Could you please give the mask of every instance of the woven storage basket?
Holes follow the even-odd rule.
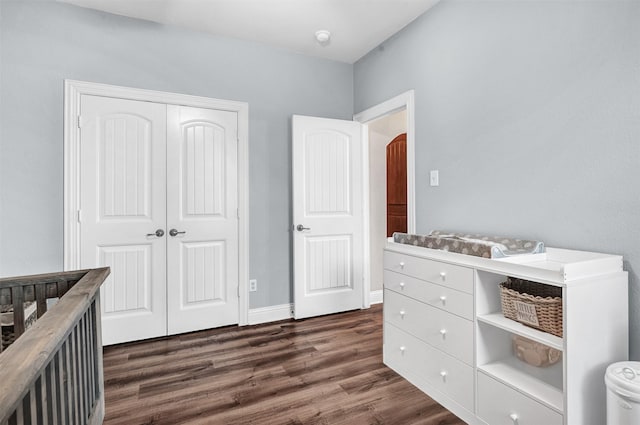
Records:
[[[504,282],[500,283],[502,311],[505,317],[519,322],[526,325],[560,337],[563,337],[562,308],[562,288],[510,277]]]

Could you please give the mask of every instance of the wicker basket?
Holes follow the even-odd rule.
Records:
[[[504,282],[500,283],[502,311],[505,317],[519,322],[526,325],[560,337],[563,337],[562,308],[562,288],[510,277]]]

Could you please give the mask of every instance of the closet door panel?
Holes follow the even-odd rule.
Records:
[[[238,323],[238,271],[237,162],[237,114],[233,112],[169,105],[167,109],[168,128],[167,163],[167,226],[169,233],[167,243],[168,332],[172,334]]]
[[[166,217],[166,105],[104,97],[83,95],[81,99],[82,124],[80,131],[81,158],[80,167],[80,264],[82,268],[111,266],[111,273],[101,288],[103,341],[106,345],[166,335],[166,236],[156,234],[157,230],[165,231]]]

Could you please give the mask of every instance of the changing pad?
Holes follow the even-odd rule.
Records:
[[[544,243],[540,241],[518,239],[496,236],[490,236],[479,234],[472,234],[442,231],[433,231],[428,235],[418,235],[394,232],[393,237],[394,242],[434,249],[438,249],[453,252],[487,258],[500,258],[517,255],[541,253],[545,252]]]

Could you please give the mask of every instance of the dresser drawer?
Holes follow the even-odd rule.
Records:
[[[418,300],[433,306],[465,318],[469,320],[473,319],[474,312],[473,307],[473,295],[453,289],[449,287],[436,284],[384,269],[384,284],[385,288]]]
[[[459,290],[468,293],[473,293],[473,278],[474,274],[473,269],[464,267],[403,254],[390,251],[385,251],[384,256],[384,269],[400,273],[420,279]]]
[[[384,320],[413,335],[433,346],[459,359],[468,364],[473,364],[473,322],[452,314],[435,308],[416,300],[389,290],[385,290],[383,307],[384,315]]]
[[[488,424],[493,425],[563,425],[563,416],[538,402],[490,377],[482,372],[478,372],[478,416]]]
[[[414,382],[425,382],[432,387],[445,394],[470,411],[474,411],[473,391],[474,387],[473,376],[473,369],[469,366],[434,348],[389,323],[384,323],[384,360],[387,365]]]
[[[403,376],[411,375],[417,377],[424,377],[426,374],[429,355],[433,348],[429,348],[427,344],[415,337],[387,322],[385,322],[383,327],[384,339],[383,349],[384,353],[384,362]]]

